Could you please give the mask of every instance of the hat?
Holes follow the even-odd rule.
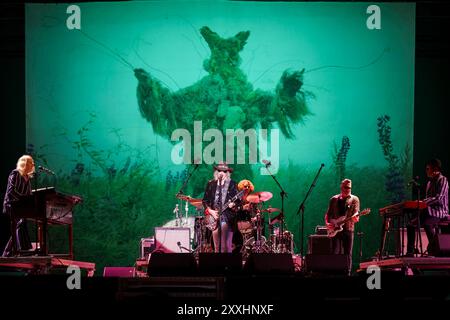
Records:
[[[232,172],[233,170],[233,169],[227,166],[226,162],[220,162],[218,165],[214,166],[214,169],[218,171],[223,171],[227,172],[225,171]]]

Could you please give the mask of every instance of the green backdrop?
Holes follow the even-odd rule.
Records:
[[[377,209],[409,197],[405,181],[412,171],[415,5],[410,3],[379,3],[381,29],[369,29],[366,24],[370,16],[365,3],[265,3],[247,2],[154,1],[117,3],[79,3],[81,29],[68,29],[67,21],[71,16],[65,4],[26,4],[26,93],[27,147],[39,163],[55,170],[56,178],[40,175],[40,185],[56,184],[58,190],[83,196],[84,202],[75,209],[74,233],[76,259],[96,262],[99,270],[106,265],[132,265],[138,255],[139,239],[153,235],[154,227],[161,226],[174,219],[175,195],[192,166],[172,163],[170,135],[176,127],[192,130],[193,121],[202,119],[204,132],[207,128],[280,129],[278,179],[288,194],[285,204],[286,227],[295,235],[297,253],[299,249],[299,217],[296,212],[321,164],[325,164],[315,188],[305,207],[305,241],[316,225],[322,225],[329,198],[339,192],[339,182],[344,176],[353,180],[353,193],[359,196],[363,207],[372,207],[372,213],[360,221],[356,230],[364,232],[363,243],[364,260],[374,255],[378,247],[381,220]],[[260,174],[261,164],[235,165],[234,179],[248,178],[253,181],[257,191],[270,191],[275,195],[267,205],[281,207],[279,190],[270,176]],[[212,166],[202,163],[183,192],[200,198],[205,185],[212,174]],[[54,229],[52,242],[57,246],[65,245],[63,232]],[[191,206],[189,216],[200,215]],[[360,248],[356,239],[354,257]]]

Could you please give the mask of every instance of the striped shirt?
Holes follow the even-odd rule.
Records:
[[[439,176],[430,179],[427,184],[426,189],[426,199],[424,199],[428,206],[429,215],[435,217],[443,219],[444,218],[448,218],[448,182],[447,178],[440,173]]]
[[[13,202],[18,201],[21,197],[32,194],[31,188],[31,184],[30,179],[26,179],[22,176],[20,174],[18,170],[14,169],[10,174],[8,178],[8,182],[4,200],[3,205],[3,213],[7,213],[7,210]]]

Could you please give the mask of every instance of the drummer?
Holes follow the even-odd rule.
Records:
[[[254,204],[247,201],[247,196],[253,192],[254,190],[254,186],[250,180],[243,179],[245,180],[241,180],[238,184],[238,190],[240,191],[245,189],[245,192],[242,198],[241,208],[239,208],[243,211],[245,211],[250,212],[252,209]]]
[[[253,226],[252,222],[256,219],[255,215],[257,211],[257,204],[249,201],[248,202],[247,198],[254,190],[254,186],[250,180],[243,179],[238,184],[238,190],[240,191],[245,189],[246,190],[243,196],[241,204],[238,209],[239,209],[237,218],[238,222],[238,228],[241,233],[245,234],[253,232]]]

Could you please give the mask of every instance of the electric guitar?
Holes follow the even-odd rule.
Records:
[[[237,194],[227,201],[227,203],[223,206],[222,210],[218,209],[218,216],[219,218],[223,212],[228,209],[231,203],[235,204],[236,201],[242,199],[243,196],[246,190],[247,189],[240,190]],[[213,231],[217,229],[218,225],[218,218],[217,219],[210,213],[205,215],[205,225],[209,230]]]
[[[332,226],[327,227],[327,234],[329,238],[336,236],[336,234],[342,231],[343,229],[344,224],[351,220],[353,217],[360,216],[368,215],[372,209],[368,208],[367,208],[362,211],[356,213],[349,217],[343,216],[336,219],[331,219],[329,222]]]

